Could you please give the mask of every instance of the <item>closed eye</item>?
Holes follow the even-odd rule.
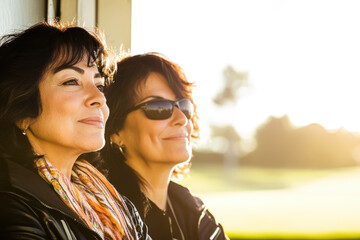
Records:
[[[66,81],[61,84],[63,85],[79,85],[78,80],[76,79],[72,79],[67,81]]]

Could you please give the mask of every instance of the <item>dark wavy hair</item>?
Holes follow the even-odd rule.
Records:
[[[126,159],[115,144],[110,144],[110,136],[120,131],[123,127],[129,110],[134,107],[138,98],[138,91],[140,87],[147,79],[151,73],[159,73],[166,79],[171,89],[175,94],[177,98],[188,98],[192,100],[192,90],[193,84],[188,81],[182,69],[176,64],[167,59],[164,55],[157,53],[149,53],[126,57],[117,63],[117,71],[114,77],[114,81],[110,86],[105,89],[105,94],[110,111],[110,115],[105,128],[105,136],[106,142],[105,146],[101,151],[102,156],[110,171],[114,173],[109,176],[110,180],[116,186],[118,191],[128,197],[135,204],[141,215],[144,215],[144,199],[138,197],[141,195],[140,186],[146,184],[143,178],[125,163]],[[192,136],[193,140],[198,138],[199,134],[198,117],[196,110],[196,105],[195,105],[194,115],[191,120],[194,128]],[[190,166],[190,162],[180,165],[174,170],[173,177],[179,177],[187,172]]]
[[[42,112],[42,107],[39,90],[39,83],[46,72],[57,67],[74,65],[81,61],[84,57],[87,57],[89,66],[95,63],[98,67],[99,71],[105,78],[109,82],[116,67],[115,63],[111,64],[110,56],[102,36],[98,33],[88,31],[83,28],[64,24],[60,22],[53,24],[43,22],[35,25],[23,31],[3,36],[0,40],[0,154],[0,158],[9,159],[28,166],[32,165],[36,157],[26,136],[23,136],[20,129],[16,125],[16,123],[26,118],[36,118]]]

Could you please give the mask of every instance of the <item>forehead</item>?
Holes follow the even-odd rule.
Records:
[[[150,73],[146,80],[142,81],[143,82],[139,85],[138,94],[139,98],[143,98],[152,95],[164,97],[169,98],[173,98],[175,97],[175,93],[173,91],[170,87],[167,81],[163,75],[155,72],[151,72],[153,73]]]
[[[80,71],[78,72],[82,73],[87,70],[91,69],[93,71],[99,72],[98,69],[98,68],[94,61],[88,60],[90,59],[86,56],[83,56],[82,58],[77,61],[70,61],[72,62],[66,61],[62,61],[60,60],[50,65],[45,72],[45,74],[55,74],[63,70],[67,69],[71,69],[75,70],[80,68],[81,69],[84,71]]]
[[[56,69],[63,66],[73,66],[81,62],[86,62],[90,65],[95,63],[94,58],[94,57],[85,46],[76,46],[73,44],[68,44],[64,43],[57,46],[52,53],[51,61],[50,62],[47,68],[47,70]]]

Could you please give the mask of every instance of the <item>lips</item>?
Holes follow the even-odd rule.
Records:
[[[167,140],[173,140],[184,141],[189,140],[188,137],[188,135],[186,134],[176,134],[168,136],[162,139]]]
[[[102,117],[94,116],[92,117],[90,117],[79,120],[80,123],[82,123],[94,126],[100,128],[104,128],[104,119]]]

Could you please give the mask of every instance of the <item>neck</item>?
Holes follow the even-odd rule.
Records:
[[[174,166],[170,166],[165,164],[154,163],[146,164],[141,164],[137,161],[132,161],[128,159],[127,161],[130,167],[136,171],[146,182],[145,186],[141,186],[141,189],[144,194],[162,210],[166,210],[167,195],[168,191],[168,186]]]
[[[58,146],[54,146],[51,144],[39,144],[38,142],[34,141],[31,140],[31,136],[28,135],[29,141],[32,146],[33,149],[36,154],[43,155],[47,161],[48,161],[58,170],[63,174],[70,180],[71,178],[71,174],[73,166],[76,160],[81,153],[77,153],[74,151],[70,151],[69,149],[65,149],[61,148]]]
[[[63,174],[70,180],[71,178],[71,174],[73,166],[77,158],[77,156],[69,156],[67,157],[63,155],[44,154],[44,157],[58,170]],[[59,155],[60,157],[60,158],[58,157]]]

